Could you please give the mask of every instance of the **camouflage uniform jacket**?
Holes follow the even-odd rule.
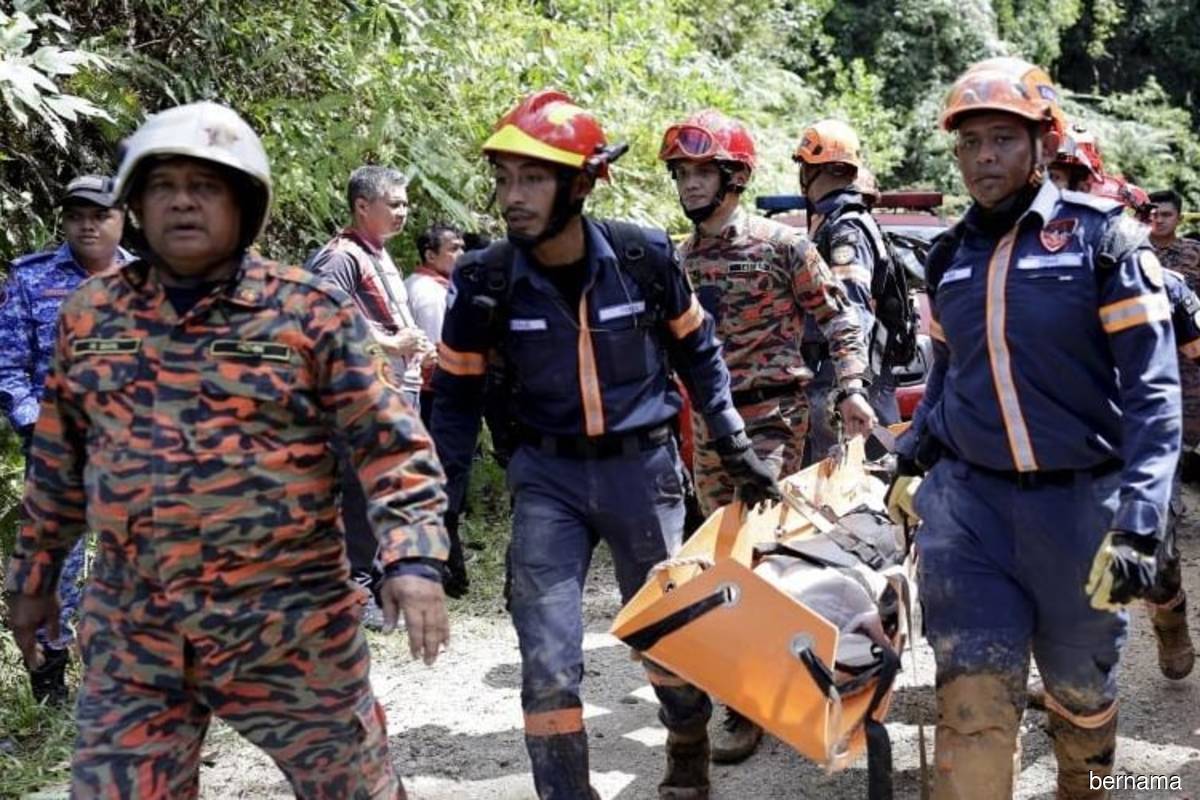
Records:
[[[389,364],[348,297],[302,270],[247,259],[233,279],[178,317],[149,264],[140,260],[85,282],[63,307],[55,353],[35,434],[22,529],[8,571],[8,590],[36,596],[53,591],[65,554],[86,529],[98,534],[97,562],[82,613],[111,619],[113,646],[130,648],[130,677],[146,666],[162,665],[170,674],[182,669],[184,646],[189,644],[218,683],[255,664],[274,663],[297,629],[312,631],[360,599],[349,574],[338,524],[337,477],[330,437],[341,432],[367,493],[369,518],[380,540],[383,564],[409,558],[446,559],[449,544],[440,520],[445,507],[444,479],[430,442],[403,398]]]
[[[28,254],[13,261],[0,300],[0,405],[14,429],[33,424],[36,420],[46,374],[53,351],[59,309],[65,300],[88,276],[87,271],[77,263],[69,246],[64,243],[55,250]],[[125,250],[118,250],[117,257],[122,264],[132,258]]]
[[[1183,275],[1189,287],[1194,290],[1200,291],[1200,242],[1182,238],[1175,238],[1172,242],[1164,247],[1156,247],[1156,252],[1163,267]]]
[[[862,331],[843,288],[802,231],[737,210],[719,236],[702,236],[698,230],[680,247],[681,258],[702,306],[715,318],[734,392],[811,380],[812,373],[801,357],[801,343],[806,317],[811,315],[829,343],[839,379],[861,378],[867,370]]]

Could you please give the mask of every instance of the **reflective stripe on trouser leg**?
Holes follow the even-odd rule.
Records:
[[[513,496],[513,533],[509,551],[510,609],[522,656],[522,705],[525,716],[525,740],[539,797],[565,800],[588,796],[587,738],[583,729],[580,692],[583,669],[582,589],[594,544],[578,502],[587,485],[587,461],[552,458],[522,446],[514,455],[507,475]]]
[[[1109,796],[1108,791],[1097,787],[1102,779],[1112,774],[1115,752],[1118,718],[1116,702],[1095,713],[1083,714],[1070,712],[1047,691],[1048,732],[1053,741],[1058,770],[1057,785],[1057,800],[1095,800]]]
[[[954,677],[939,685],[936,691],[938,714],[935,742],[934,800],[1009,800],[1012,795],[1017,734],[1021,713],[1019,706],[1023,691],[1012,675],[973,674]]]

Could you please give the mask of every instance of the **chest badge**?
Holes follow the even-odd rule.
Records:
[[[1074,218],[1054,220],[1046,224],[1042,229],[1039,235],[1040,243],[1049,253],[1055,253],[1066,247],[1070,242],[1078,225],[1078,220]]]

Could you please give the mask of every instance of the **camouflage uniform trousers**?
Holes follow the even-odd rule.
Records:
[[[751,404],[739,406],[738,410],[745,422],[747,434],[757,455],[777,477],[788,476],[801,468],[809,421],[809,408],[806,393],[801,389],[793,393]],[[711,441],[700,415],[692,415],[694,438],[693,473],[697,493],[704,515],[709,515],[722,506],[732,502],[737,487],[727,474]]]
[[[166,614],[155,620],[114,619],[112,612],[96,613],[118,598],[115,590],[112,597],[86,600],[80,635],[86,669],[75,709],[79,730],[72,766],[72,799],[77,800],[105,797],[175,800],[198,797],[200,752],[208,725],[214,714],[270,756],[286,776],[296,797],[308,800],[398,800],[406,795],[389,759],[384,714],[369,684],[369,651],[359,623],[362,605],[356,601],[324,617],[322,625],[297,625],[274,663],[257,663],[226,680],[215,682],[203,667],[190,644],[184,644],[184,675],[152,664],[154,648],[177,637]],[[147,663],[137,675],[117,665],[140,640],[136,650]],[[88,594],[109,595],[107,587],[94,581]]]
[[[1194,447],[1200,444],[1200,367],[1188,359],[1180,358],[1179,365],[1183,413],[1183,442],[1186,447]]]

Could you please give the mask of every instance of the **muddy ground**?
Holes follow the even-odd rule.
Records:
[[[372,638],[374,686],[387,712],[392,754],[414,800],[515,800],[534,797],[528,762],[523,746],[519,700],[520,667],[515,637],[508,619],[497,612],[455,617],[452,648],[432,669],[411,662],[399,639]],[[604,798],[653,799],[664,761],[665,731],[656,720],[657,707],[639,665],[629,660],[628,651],[605,632],[619,605],[606,559],[597,559],[587,591],[585,714],[591,739],[593,782]],[[1120,792],[1117,797],[1200,797],[1200,671],[1178,684],[1167,681],[1158,672],[1154,640],[1144,611],[1136,608],[1121,673],[1121,711],[1117,771],[1141,775],[1179,775],[1183,792]],[[768,738],[758,753],[744,764],[713,769],[713,798],[733,800],[784,798],[865,798],[865,761],[832,776],[780,743]],[[924,641],[918,643],[916,671],[907,659],[888,724],[894,748],[896,797],[919,797],[917,725],[933,721],[932,656]],[[272,764],[225,727],[217,726],[210,734],[202,777],[204,799],[291,797]],[[1030,711],[1022,725],[1023,758],[1017,798],[1053,798],[1054,764],[1042,714]],[[1191,495],[1181,534],[1185,577],[1191,597],[1200,599],[1200,495]],[[1195,603],[1189,613],[1194,637],[1200,632]]]

